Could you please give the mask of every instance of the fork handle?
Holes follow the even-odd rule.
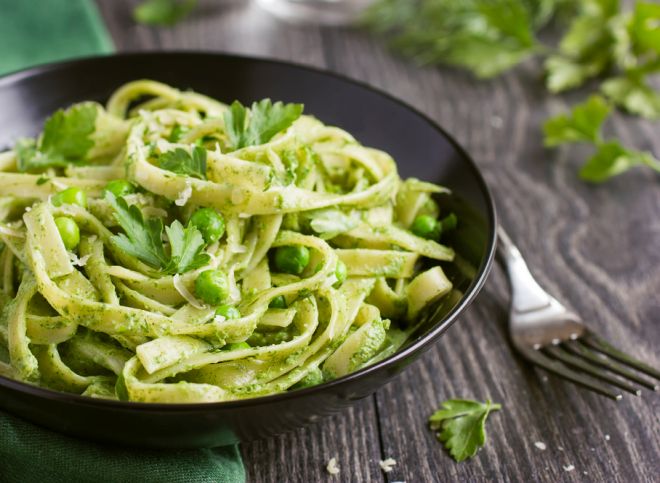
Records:
[[[505,266],[511,288],[511,310],[519,313],[523,313],[539,309],[549,305],[552,299],[545,290],[542,289],[531,274],[527,265],[519,250],[502,227],[498,225],[497,232],[498,238],[497,251],[498,259]]]

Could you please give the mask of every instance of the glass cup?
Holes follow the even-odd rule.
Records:
[[[279,18],[293,23],[306,24],[329,25],[335,26],[348,24],[356,20],[359,16],[374,0],[257,0],[258,4],[264,9]]]

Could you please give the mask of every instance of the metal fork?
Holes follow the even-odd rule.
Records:
[[[549,371],[598,393],[616,400],[622,399],[622,394],[615,387],[636,395],[642,394],[638,384],[656,392],[659,386],[640,372],[660,381],[660,371],[616,349],[584,325],[577,315],[566,308],[539,286],[531,274],[520,252],[503,229],[498,227],[498,257],[506,268],[512,292],[509,325],[510,338],[517,351],[531,362]]]

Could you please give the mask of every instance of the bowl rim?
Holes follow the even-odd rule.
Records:
[[[336,379],[303,389],[243,399],[204,403],[152,403],[112,400],[67,393],[33,385],[9,378],[0,375],[0,386],[41,398],[80,405],[111,409],[178,413],[234,409],[278,403],[339,387],[395,365],[415,353],[422,353],[449,328],[474,300],[484,285],[493,264],[497,240],[496,229],[498,221],[494,198],[478,166],[464,148],[442,127],[428,115],[406,102],[383,90],[368,83],[328,69],[287,60],[251,55],[230,53],[222,51],[200,51],[185,49],[171,49],[163,51],[137,51],[104,55],[85,56],[70,60],[47,63],[19,70],[0,76],[0,89],[26,79],[85,64],[125,59],[136,61],[140,58],[153,57],[188,56],[211,59],[222,58],[235,61],[264,63],[332,77],[339,81],[359,87],[397,104],[422,119],[447,140],[461,157],[476,180],[485,198],[487,212],[488,236],[485,256],[478,268],[476,276],[458,303],[430,329],[428,333],[403,349],[374,364]]]

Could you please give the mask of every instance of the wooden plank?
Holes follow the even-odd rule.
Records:
[[[242,452],[247,474],[247,482],[308,482],[331,481],[371,482],[384,481],[379,465],[380,451],[378,428],[373,398],[367,398],[353,407],[334,416],[322,420],[314,426],[269,439],[241,445]],[[332,477],[326,470],[327,463],[332,457],[336,458],[340,471],[338,477]]]
[[[549,151],[543,148],[539,125],[545,117],[563,110],[580,96],[548,97],[540,84],[538,64],[528,63],[516,72],[484,83],[451,69],[416,68],[386,52],[380,44],[359,31],[293,27],[275,21],[262,14],[252,2],[203,0],[199,11],[187,21],[169,30],[137,26],[129,18],[131,0],[98,0],[119,50],[180,49],[218,50],[288,59],[341,72],[391,92],[436,119],[468,149],[485,173],[497,200],[500,216],[544,286],[576,310],[595,328],[617,345],[658,366],[660,288],[660,194],[655,176],[640,169],[602,186],[588,186],[577,179],[575,170],[588,153],[579,149]],[[265,441],[242,445],[250,481],[333,481],[323,468],[331,456],[337,456],[342,470],[340,481],[379,481],[378,458],[394,457],[398,463],[388,481],[658,481],[660,448],[659,397],[646,392],[642,398],[628,397],[617,404],[544,374],[512,355],[506,335],[507,286],[500,270],[496,270],[472,308],[421,360],[376,395],[377,406],[371,398],[319,425]],[[488,421],[489,442],[474,460],[457,465],[444,452],[424,422],[442,400],[452,397],[491,398],[505,406]],[[618,115],[609,130],[628,145],[660,154],[660,138],[650,123]],[[534,447],[535,441],[547,444],[545,452]]]

